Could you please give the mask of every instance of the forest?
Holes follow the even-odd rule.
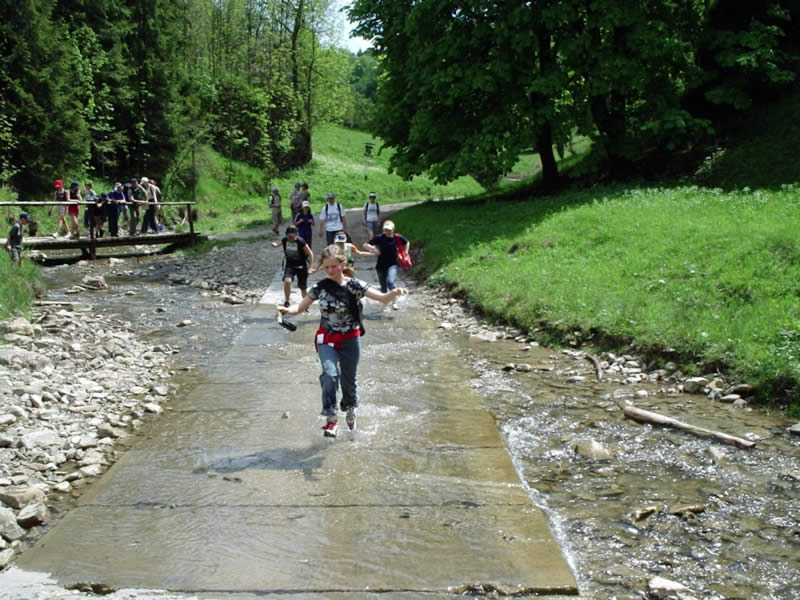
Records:
[[[371,132],[392,150],[391,168],[406,179],[424,173],[443,183],[468,174],[489,188],[526,152],[539,152],[544,182],[558,180],[557,158],[577,135],[590,139],[609,176],[624,177],[648,164],[660,163],[714,136],[718,121],[797,85],[800,0],[646,0],[634,3],[623,0],[354,0],[346,10],[358,34],[372,41],[373,49],[355,56],[340,46],[342,15],[335,0],[20,0],[0,6],[0,187],[5,199],[42,199],[56,178],[158,176],[168,195],[189,189],[197,175],[191,158],[200,144],[263,170],[265,191],[273,178],[311,160],[313,126],[333,122]]]
[[[798,71],[800,2],[796,0],[643,0],[636,2],[625,0],[353,0],[349,13],[359,35],[370,40],[381,59],[380,85],[372,132],[395,151],[391,166],[404,177],[426,172],[440,183],[468,173],[488,187],[511,168],[522,151],[533,150],[540,153],[544,183],[554,183],[559,177],[556,158],[577,134],[590,138],[604,175],[620,179],[662,166],[719,135],[719,125],[753,104],[774,98],[795,85]]]
[[[367,53],[356,56],[340,47],[342,16],[333,0],[23,0],[2,3],[0,25],[0,178],[4,199],[39,200],[50,195],[54,179],[100,178],[105,179],[149,175],[163,181],[167,193],[188,189],[195,174],[190,157],[199,144],[207,144],[226,156],[263,169],[265,190],[276,173],[305,164],[311,157],[311,132],[315,123],[332,122],[363,129],[375,94],[375,58]]]

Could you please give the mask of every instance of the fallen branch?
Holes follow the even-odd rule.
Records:
[[[586,358],[594,365],[597,381],[603,381],[603,374],[600,362],[597,358],[590,354],[586,353]]]
[[[668,426],[702,436],[710,436],[723,442],[734,445],[739,448],[746,449],[756,446],[754,442],[720,432],[707,429],[692,425],[664,415],[630,406],[623,406],[625,416],[635,421],[642,423],[648,423],[657,425]]]

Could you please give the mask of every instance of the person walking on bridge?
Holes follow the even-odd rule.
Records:
[[[67,206],[67,213],[70,218],[70,227],[71,231],[70,238],[80,239],[80,231],[78,219],[80,212],[80,205],[79,203],[83,201],[80,190],[80,184],[76,181],[71,182],[69,190],[67,192],[66,201],[75,203]]]
[[[69,228],[66,221],[67,206],[64,204],[59,204],[56,208],[58,219],[56,230],[51,236],[57,238],[61,233],[62,224],[65,236],[69,233]],[[66,202],[66,191],[63,186],[61,178],[54,181],[54,188],[53,201],[61,203]],[[48,209],[48,216],[52,214]]]
[[[346,415],[346,422],[350,431],[354,431],[356,426],[356,409],[358,405],[357,382],[357,371],[360,355],[360,337],[364,332],[361,316],[362,298],[366,297],[386,304],[409,292],[403,288],[396,288],[386,293],[379,292],[364,281],[355,278],[352,268],[347,266],[344,250],[335,244],[331,244],[322,251],[320,263],[327,277],[312,287],[301,301],[288,307],[279,306],[277,310],[281,314],[295,315],[305,311],[318,299],[320,308],[320,324],[315,336],[315,345],[320,361],[322,373],[319,378],[322,390],[322,415],[327,418],[323,429],[324,437],[336,437],[338,424],[337,401],[337,388],[341,387],[342,394],[340,408]]]

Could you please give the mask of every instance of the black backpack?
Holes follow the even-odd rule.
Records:
[[[364,218],[366,219],[368,212],[369,201],[364,206]],[[380,220],[380,207],[378,202],[375,203],[378,217]]]
[[[338,210],[340,221],[343,217],[342,213],[342,209],[341,205],[337,201],[336,205]],[[326,202],[325,207],[325,213],[327,219],[328,213],[329,203]]]

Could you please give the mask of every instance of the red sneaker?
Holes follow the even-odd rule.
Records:
[[[337,433],[337,421],[333,420],[328,420],[324,426],[322,427],[324,436],[327,437],[336,437]]]

